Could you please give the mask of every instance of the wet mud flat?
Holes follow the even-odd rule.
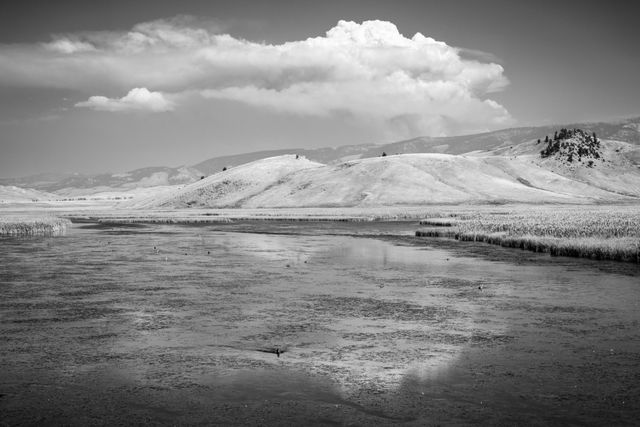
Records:
[[[633,265],[558,258],[483,245],[411,237],[415,224],[375,224],[342,225],[331,229],[325,224],[249,223],[195,227],[171,225],[109,226],[77,223],[63,238],[3,239],[0,243],[0,423],[8,425],[58,424],[73,425],[153,424],[284,425],[457,425],[474,423],[500,425],[633,425],[640,417],[640,269]]]

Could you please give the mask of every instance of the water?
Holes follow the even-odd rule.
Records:
[[[197,227],[164,225],[116,227],[77,225],[63,238],[7,239],[0,240],[0,362],[0,413],[6,422],[87,424],[92,423],[161,423],[276,424],[285,421],[295,424],[493,423],[572,424],[631,423],[639,416],[640,338],[639,328],[640,276],[637,266],[558,258],[476,244],[412,238],[414,223],[254,223]]]

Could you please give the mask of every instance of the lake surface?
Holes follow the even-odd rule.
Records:
[[[78,223],[62,238],[0,239],[0,421],[9,424],[173,424],[408,425],[477,423],[547,425],[634,424],[640,417],[640,268],[634,265],[559,258],[478,244],[412,237],[416,223],[353,223],[249,222],[202,226],[149,225],[117,226]]]

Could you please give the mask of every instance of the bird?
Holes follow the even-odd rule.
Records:
[[[279,358],[281,354],[285,352],[287,348],[281,349],[278,347],[269,347],[265,348],[256,348],[255,350],[259,352],[277,354],[275,355]]]
[[[484,286],[480,285],[479,284],[478,289],[482,291],[484,288]]]

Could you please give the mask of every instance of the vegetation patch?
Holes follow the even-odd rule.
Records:
[[[434,227],[451,227],[454,223],[454,221],[450,218],[428,218],[430,219],[425,219],[420,221],[421,226],[422,225],[426,225]]]
[[[553,157],[559,160],[567,163],[580,162],[587,162],[588,167],[593,167],[593,160],[602,158],[600,143],[595,133],[590,134],[580,129],[574,129],[572,130],[564,128],[555,133],[552,139],[546,136],[544,142],[548,145],[540,153],[542,158]]]
[[[478,212],[476,215],[463,219],[458,216],[450,228],[442,229],[435,227],[426,228],[416,231],[416,237],[443,237],[454,238],[461,241],[478,241],[502,246],[551,254],[555,256],[566,256],[640,263],[640,216],[635,207],[586,210],[582,207],[555,211],[548,208],[544,209],[514,212],[507,215]],[[423,220],[420,224],[429,224],[428,220]]]
[[[0,236],[54,236],[63,235],[71,224],[71,221],[67,219],[54,217],[30,217],[10,216],[0,218]]]

